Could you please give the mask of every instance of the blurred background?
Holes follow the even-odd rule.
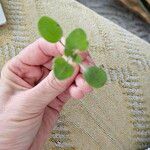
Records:
[[[142,38],[147,41],[150,42],[150,0],[77,0],[77,1],[90,8],[99,14],[109,19],[115,23],[121,26],[131,32]]]

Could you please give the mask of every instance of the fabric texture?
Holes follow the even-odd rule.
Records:
[[[35,40],[39,36],[37,30],[37,22],[41,15],[48,15],[57,20],[63,28],[65,37],[71,30],[77,27],[85,29],[88,35],[90,43],[89,51],[97,66],[102,66],[107,73],[108,78],[108,82],[103,88],[95,90],[81,101],[71,100],[65,107],[52,134],[45,145],[45,150],[127,150],[146,149],[150,144],[150,64],[150,44],[121,28],[110,21],[98,15],[92,11],[78,3],[72,0],[45,0],[2,0],[2,1],[8,22],[6,26],[0,28],[0,60],[1,68],[7,60],[14,56],[26,46]]]

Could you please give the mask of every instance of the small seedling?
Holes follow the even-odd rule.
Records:
[[[65,46],[61,41],[61,39],[63,35],[63,33],[62,29],[58,23],[54,20],[46,16],[42,16],[44,17],[41,17],[38,23],[38,28],[41,35],[44,39],[52,43],[60,42],[64,47],[64,56],[61,56],[57,57],[54,59],[53,68],[55,76],[60,80],[64,80],[72,76],[74,72],[74,67],[73,69],[72,62],[73,62],[83,67],[82,63],[82,59],[79,53],[81,53],[85,51],[87,51],[89,43],[88,44],[87,36],[84,30],[80,28],[78,28],[72,31],[66,39]],[[87,83],[91,86],[95,88],[99,88],[103,86],[106,82],[107,81],[107,77],[105,71],[101,68],[95,67],[97,66],[93,66],[86,69],[84,69],[83,76]]]

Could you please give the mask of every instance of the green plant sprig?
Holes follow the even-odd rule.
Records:
[[[84,30],[80,28],[78,28],[72,31],[66,39],[66,41],[64,45],[61,41],[63,34],[63,33],[62,29],[58,23],[54,20],[53,19],[48,17],[49,16],[45,16],[41,17],[38,23],[38,29],[42,37],[46,40],[52,43],[60,42],[64,47],[64,55],[62,56],[57,57],[54,59],[53,66],[54,73],[57,79],[62,80],[64,80],[72,76],[74,72],[74,68],[72,64],[73,63],[75,63],[83,67],[85,67],[82,65],[83,61],[80,55],[79,56],[79,52],[81,53],[87,51],[89,44],[88,39],[87,41],[87,36]],[[99,88],[103,86],[106,82],[107,81],[107,77],[105,71],[101,68],[96,67],[98,66],[91,66],[93,67],[84,68],[83,76],[87,83],[91,86],[95,88]]]

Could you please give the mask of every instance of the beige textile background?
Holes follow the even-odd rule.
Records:
[[[108,81],[106,85],[101,89],[95,90],[81,101],[75,101],[71,100],[64,109],[51,137],[47,142],[44,149],[47,150],[130,150],[143,149],[149,146],[150,148],[150,44],[135,36],[106,19],[100,16],[76,2],[72,0],[1,0],[9,23],[4,27],[0,28],[0,68],[9,59],[14,56],[27,45],[38,38],[37,27],[38,18],[43,15],[48,15],[56,19],[60,23],[64,30],[64,37],[73,29],[77,27],[83,28],[87,31],[90,42],[90,46],[89,50],[91,55],[98,66],[103,66],[107,73]]]

